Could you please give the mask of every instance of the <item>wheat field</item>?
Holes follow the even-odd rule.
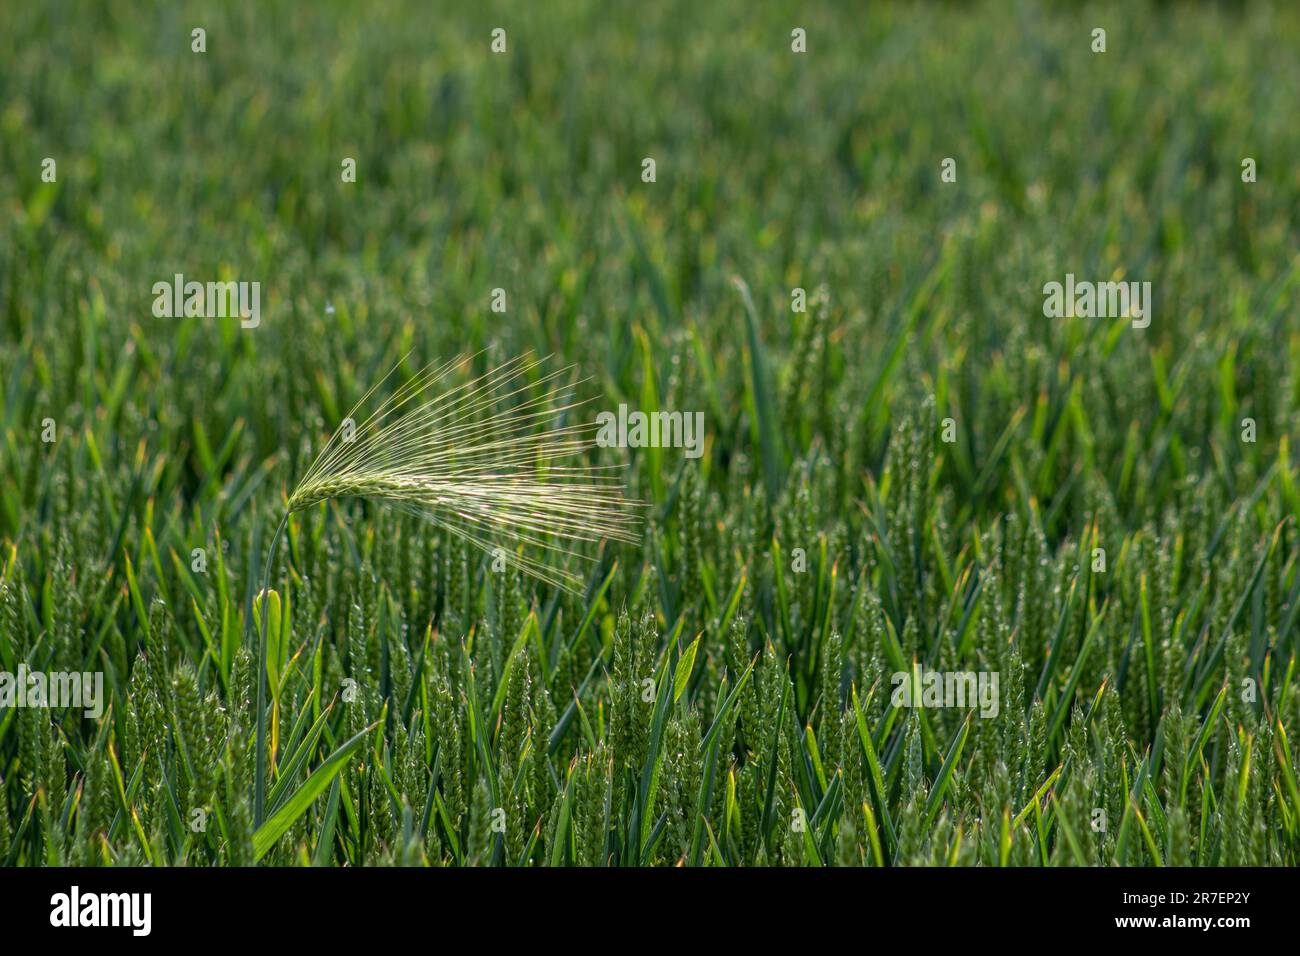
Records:
[[[0,12],[0,862],[12,866],[1295,866],[1300,860],[1298,781],[1300,286],[1300,14],[1293,4],[809,4],[427,4],[373,0],[363,13],[347,4],[7,4]]]

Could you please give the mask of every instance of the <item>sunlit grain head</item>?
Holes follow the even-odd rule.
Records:
[[[381,387],[399,373],[401,362],[363,397],[346,419],[355,425],[335,433],[289,497],[289,511],[298,511],[329,498],[358,497],[383,500],[426,519],[477,548],[501,557],[507,564],[548,583],[575,591],[583,581],[570,558],[588,558],[581,545],[606,539],[636,541],[636,506],[624,498],[621,480],[614,468],[587,464],[583,458],[593,443],[595,426],[576,419],[585,402],[574,396],[579,383],[572,368],[551,369],[546,360],[522,355],[477,376],[470,372],[472,356],[422,368],[380,401],[374,398]],[[362,420],[359,416],[365,406],[373,406]]]

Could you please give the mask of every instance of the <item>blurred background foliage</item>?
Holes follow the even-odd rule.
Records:
[[[0,20],[0,668],[104,670],[113,706],[99,723],[72,713],[0,710],[0,861],[36,862],[275,863],[1296,863],[1300,801],[1287,733],[1297,732],[1296,362],[1300,17],[1292,4],[807,4],[794,16],[777,4],[432,4],[380,1],[369,4],[7,4]],[[600,549],[580,597],[509,579],[416,520],[349,502],[294,520],[273,581],[286,605],[275,666],[270,821],[251,817],[253,664],[242,634],[266,545],[291,485],[350,406],[408,350],[414,364],[482,350],[481,365],[531,350],[577,364],[598,409],[704,411],[709,441],[698,463],[671,449],[600,450],[647,508],[643,546]],[[999,719],[890,708],[890,673],[923,667],[1000,672],[1004,699]],[[1155,320],[1143,331],[1121,320],[1043,318],[1043,283],[1077,278],[1152,282]],[[175,275],[262,282],[262,322],[154,318],[152,285]],[[807,30],[808,53],[791,53],[792,28]],[[507,53],[489,51],[493,28],[507,30]],[[956,159],[957,183],[939,181],[943,158]]]

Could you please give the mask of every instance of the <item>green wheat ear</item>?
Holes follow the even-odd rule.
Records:
[[[595,423],[550,425],[587,403],[570,399],[572,367],[547,371],[545,360],[523,356],[453,385],[448,380],[470,366],[471,356],[422,369],[381,402],[362,423],[354,419],[358,411],[401,366],[401,362],[363,396],[290,494],[285,515],[272,539],[263,576],[263,589],[267,587],[276,546],[290,515],[325,500],[356,497],[385,501],[419,516],[511,566],[546,583],[576,592],[584,579],[553,558],[586,557],[567,546],[606,539],[633,542],[638,518],[634,504],[623,497],[621,480],[606,467],[571,463],[594,445]],[[254,805],[255,826],[261,824],[264,806],[265,759],[266,614],[261,614],[260,643],[261,678],[258,689],[257,764]]]

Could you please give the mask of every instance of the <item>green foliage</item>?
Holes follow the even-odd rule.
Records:
[[[107,702],[99,720],[72,709],[0,708],[0,863],[109,865],[1289,865],[1299,864],[1300,566],[1296,452],[1300,203],[1296,9],[1279,5],[1058,9],[1052,5],[818,7],[801,14],[810,52],[789,52],[790,16],[776,4],[651,5],[625,17],[587,0],[556,8],[503,3],[432,19],[420,4],[383,0],[367,7],[234,4],[193,17],[162,7],[131,18],[105,5],[9,5],[0,15],[0,568],[0,668],[103,672]],[[292,515],[272,566],[273,609],[263,713],[252,599],[288,498],[344,415],[405,354],[394,388],[424,364],[478,351],[476,370],[530,351],[578,365],[601,409],[704,411],[708,441],[698,461],[670,449],[596,449],[590,463],[621,466],[646,518],[640,543],[577,544],[586,560],[548,559],[584,584],[572,595],[509,571],[420,517],[354,499],[309,503]],[[1040,287],[1065,275],[1152,281],[1153,324],[1043,317]],[[151,285],[174,275],[262,281],[262,323],[153,317]],[[1001,711],[894,707],[893,674],[924,670],[998,673]],[[208,53],[189,52],[190,19],[206,28]],[[1095,22],[1108,24],[1108,53],[1088,49]],[[489,52],[490,29],[505,24],[510,52]],[[657,183],[640,182],[641,157],[657,158]],[[958,158],[958,182],[939,182],[945,156]],[[791,312],[791,288],[808,289],[808,312]],[[489,311],[493,287],[508,290],[508,312]],[[357,183],[339,181],[344,156],[357,158]],[[40,181],[43,157],[58,159],[58,182]],[[1259,161],[1258,183],[1240,181],[1245,156]]]

